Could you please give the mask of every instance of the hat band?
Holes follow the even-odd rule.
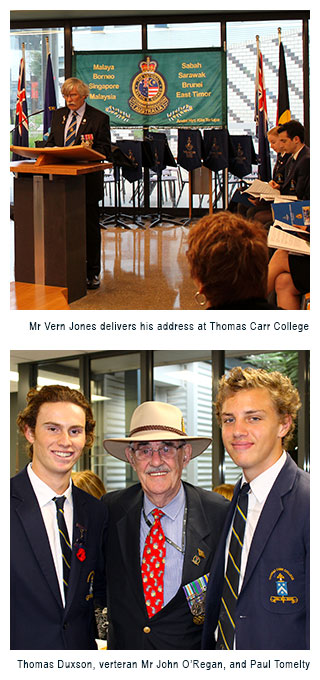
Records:
[[[134,434],[138,432],[154,430],[156,431],[159,430],[165,430],[172,433],[184,436],[186,436],[186,432],[183,431],[178,429],[173,428],[169,426],[161,425],[148,425],[144,426],[141,426],[130,431],[130,437]]]

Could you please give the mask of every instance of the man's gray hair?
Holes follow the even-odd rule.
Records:
[[[70,93],[72,89],[76,87],[79,95],[87,97],[88,96],[90,91],[88,85],[87,85],[81,80],[77,78],[71,77],[64,82],[61,88],[62,95],[66,95]]]

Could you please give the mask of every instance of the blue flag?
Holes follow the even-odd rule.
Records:
[[[263,59],[259,48],[258,50],[255,90],[255,108],[256,134],[258,138],[258,170],[259,180],[270,182],[271,176],[270,151],[268,137],[267,139],[268,123],[266,97],[263,69]]]
[[[56,97],[51,57],[48,53],[47,64],[44,105],[43,132],[43,138],[46,139],[50,132],[51,123],[52,115],[53,111],[56,110]]]
[[[25,65],[24,58],[21,58],[20,63],[18,85],[16,107],[15,127],[13,132],[12,143],[14,146],[18,146],[29,147],[28,119],[26,95],[25,80]],[[22,157],[17,154],[13,153],[12,160],[21,160]]]

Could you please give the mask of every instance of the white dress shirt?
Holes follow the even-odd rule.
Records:
[[[300,150],[296,151],[293,155],[292,153],[292,157],[295,161],[296,160],[300,152],[305,145],[304,143],[299,149]]]
[[[54,563],[59,584],[63,606],[65,606],[65,599],[63,581],[63,577],[62,554],[57,522],[56,509],[56,504],[52,499],[58,495],[52,489],[36,475],[32,469],[32,463],[30,463],[27,468],[28,475],[41,510],[42,515],[47,534]],[[63,494],[66,498],[64,505],[64,515],[70,540],[72,544],[73,515],[72,482],[70,481],[69,486]]]

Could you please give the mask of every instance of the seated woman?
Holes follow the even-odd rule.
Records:
[[[301,308],[301,295],[310,292],[310,258],[308,255],[302,256],[291,254],[288,251],[279,249],[275,251],[270,260],[268,271],[268,294],[275,291],[279,307],[288,310],[297,310]]]
[[[267,294],[267,282],[269,253],[267,243],[267,232],[260,223],[249,221],[241,216],[227,211],[223,211],[212,215],[208,215],[202,218],[190,228],[188,239],[188,250],[186,254],[189,262],[191,276],[195,282],[198,289],[196,298],[200,305],[210,309],[277,309],[273,305],[269,304],[266,298]]]

